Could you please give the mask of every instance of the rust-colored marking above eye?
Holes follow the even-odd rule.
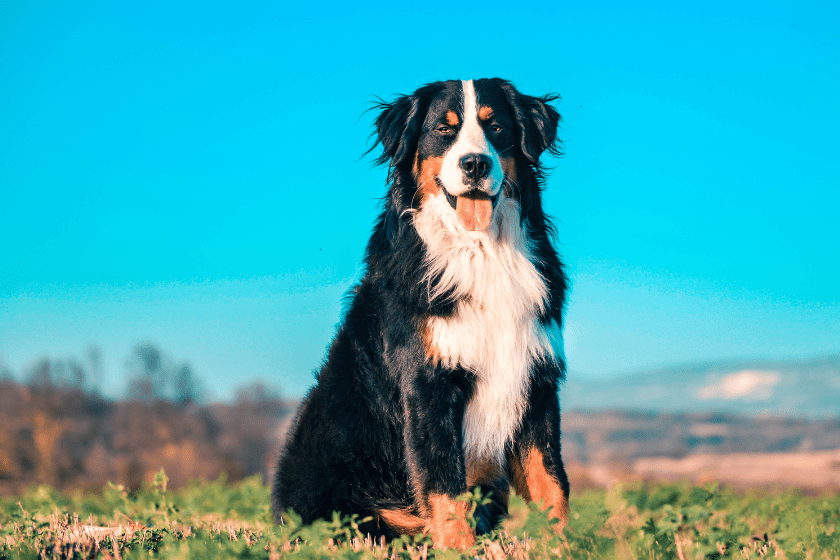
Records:
[[[452,125],[457,125],[459,122],[459,118],[457,114],[453,111],[448,111],[446,114],[446,120],[447,124]]]
[[[493,115],[493,109],[488,106],[481,106],[478,111],[478,118],[484,121],[491,119]]]

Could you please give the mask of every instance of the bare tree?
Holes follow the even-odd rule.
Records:
[[[203,390],[200,382],[193,372],[188,363],[177,363],[172,358],[161,351],[156,345],[146,342],[136,346],[128,362],[128,373],[129,383],[127,396],[132,399],[147,402],[167,400],[182,406],[203,401]]]
[[[104,373],[103,354],[101,348],[96,345],[90,345],[86,351],[86,357],[90,367],[88,379],[88,388],[92,393],[99,394],[104,380]]]
[[[43,357],[28,373],[25,377],[29,384],[37,387],[69,389],[81,391],[85,391],[86,372],[81,364],[72,358],[54,361]]]

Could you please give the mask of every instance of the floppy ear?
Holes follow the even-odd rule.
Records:
[[[392,167],[399,165],[412,151],[412,145],[416,145],[419,129],[417,114],[419,107],[419,100],[413,96],[402,96],[390,103],[382,103],[377,107],[382,109],[375,122],[377,142],[373,144],[381,143],[384,152],[376,159],[376,164],[384,164],[389,162]]]
[[[408,158],[410,160],[417,148],[417,144],[431,97],[441,88],[441,83],[437,82],[422,87],[413,94],[400,96],[391,103],[382,102],[373,108],[381,110],[375,121],[375,135],[377,139],[371,150],[375,148],[377,144],[382,144],[383,152],[376,160],[377,164],[390,163],[390,167],[396,167]]]
[[[562,150],[556,137],[561,114],[550,104],[560,99],[560,95],[550,94],[540,97],[534,97],[522,94],[516,90],[512,84],[505,82],[502,88],[512,108],[517,127],[522,153],[534,164],[538,164],[539,158],[544,151],[557,155],[562,155]]]

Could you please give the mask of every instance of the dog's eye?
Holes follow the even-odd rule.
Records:
[[[490,130],[494,132],[498,132],[502,130],[502,127],[499,125],[494,123],[494,124],[491,125]]]
[[[437,130],[442,133],[447,133],[451,132],[451,128],[447,126],[439,126]]]

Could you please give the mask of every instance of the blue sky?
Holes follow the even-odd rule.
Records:
[[[780,359],[840,352],[840,135],[840,7],[836,2],[562,3],[456,5],[448,2],[347,4],[254,2],[220,5],[209,2],[9,2],[0,7],[0,364],[22,376],[40,357],[82,359],[89,344],[103,348],[109,395],[121,393],[126,360],[135,344],[149,340],[194,368],[217,398],[227,398],[234,386],[260,377],[295,397],[304,393],[339,320],[341,295],[361,272],[360,260],[384,187],[384,172],[364,157],[373,114],[363,114],[377,95],[386,99],[438,79],[502,76],[532,94],[559,92],[566,156],[555,160],[544,202],[558,224],[558,243],[573,281],[565,331],[567,357],[572,375],[601,377],[675,363],[743,358]]]

